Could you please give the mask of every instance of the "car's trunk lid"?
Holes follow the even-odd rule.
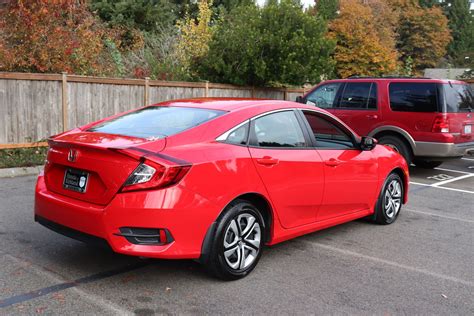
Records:
[[[153,142],[153,151],[157,152],[162,150],[165,146],[165,139],[147,141],[146,139],[119,135],[80,131],[63,134],[49,140],[49,148],[45,170],[45,181],[48,189],[56,193],[76,199],[100,205],[108,204],[125,182],[128,177],[139,164],[140,155],[128,155],[123,152],[128,148],[140,148],[140,146],[149,147]]]

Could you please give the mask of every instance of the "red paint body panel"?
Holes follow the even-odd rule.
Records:
[[[131,255],[160,258],[199,258],[206,233],[228,204],[236,198],[245,194],[252,194],[266,200],[271,208],[270,236],[268,244],[274,244],[310,232],[345,222],[371,214],[385,178],[395,169],[401,170],[408,186],[408,169],[403,158],[392,150],[380,145],[371,151],[349,150],[320,150],[309,148],[299,150],[267,149],[232,144],[216,141],[217,137],[243,122],[263,113],[284,109],[311,109],[315,108],[285,101],[230,100],[204,99],[163,103],[158,106],[184,106],[226,110],[228,112],[217,118],[178,134],[163,139],[148,141],[140,138],[85,132],[85,127],[66,132],[51,139],[45,173],[39,176],[36,188],[35,215],[77,231],[105,239],[116,252]],[[128,177],[144,158],[167,167],[185,164],[192,166],[180,182],[164,188],[127,192],[120,191]],[[126,238],[117,235],[121,227],[168,229],[174,241],[164,245],[142,245],[129,243]],[[61,187],[66,167],[90,171],[90,184],[85,193],[74,192]],[[79,151],[75,161],[67,161],[70,148]],[[342,162],[337,166],[329,166],[325,163],[333,157]],[[276,164],[267,164],[263,159],[276,160]]]

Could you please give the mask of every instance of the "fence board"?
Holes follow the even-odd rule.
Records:
[[[0,148],[37,146],[35,142],[61,132],[63,127],[63,114],[69,129],[118,113],[143,106],[145,98],[146,81],[142,79],[105,78],[67,75],[64,87],[68,90],[63,90],[62,74],[0,73]],[[191,98],[200,98],[206,96],[206,84],[208,97],[236,97],[247,98],[251,97],[267,99],[281,99],[286,95],[289,100],[294,100],[296,96],[302,94],[302,89],[260,89],[222,84],[199,82],[172,82],[153,80],[148,80],[148,94],[149,105],[168,100]],[[63,111],[63,96],[66,96],[65,111]]]

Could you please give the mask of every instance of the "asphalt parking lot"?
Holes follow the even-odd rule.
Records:
[[[378,226],[362,220],[349,223],[301,237],[267,249],[255,271],[247,278],[233,282],[223,282],[209,277],[197,263],[190,261],[145,260],[115,254],[91,247],[49,231],[33,221],[33,211],[35,176],[0,179],[0,315],[37,314],[134,314],[138,315],[171,314],[261,314],[266,313],[289,314],[411,314],[474,315],[474,158],[466,158],[457,161],[446,163],[434,170],[411,169],[410,203],[405,206],[397,222],[388,226]]]

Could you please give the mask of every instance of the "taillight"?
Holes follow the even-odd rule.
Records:
[[[441,133],[449,133],[449,120],[447,116],[445,115],[439,115],[437,116],[436,116],[433,123],[432,132]]]
[[[190,165],[178,166],[165,166],[149,160],[145,160],[133,171],[124,184],[121,190],[122,192],[126,192],[140,190],[164,188],[178,183],[187,173],[191,167]]]

